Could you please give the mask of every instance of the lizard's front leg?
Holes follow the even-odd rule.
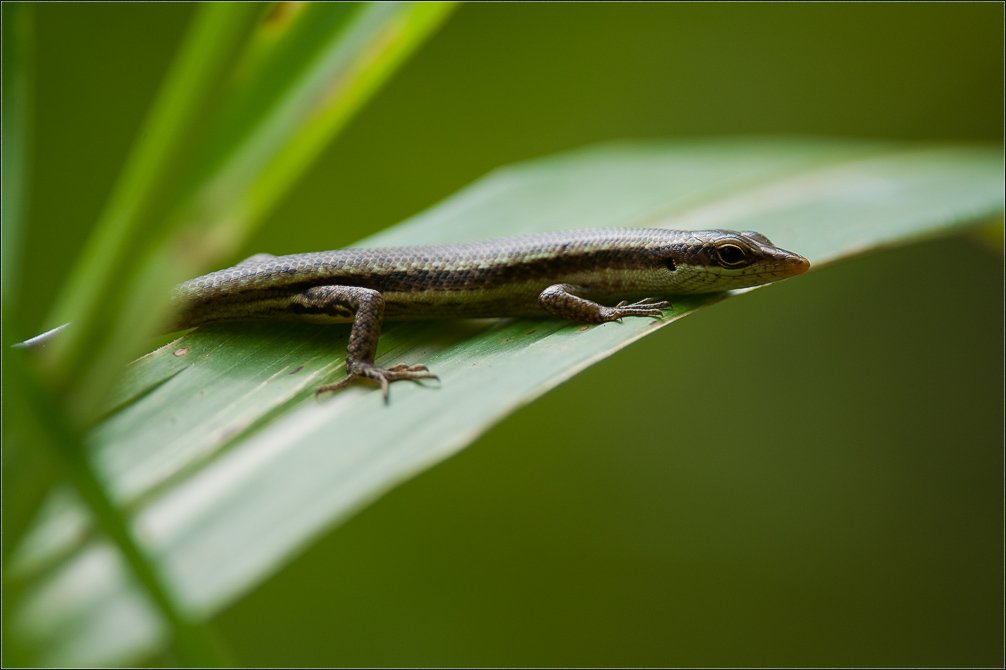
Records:
[[[353,318],[347,350],[346,367],[347,377],[338,383],[322,386],[316,390],[316,394],[339,390],[358,378],[365,378],[373,380],[380,384],[385,402],[389,401],[389,382],[403,380],[438,379],[423,365],[409,365],[401,364],[385,369],[374,364],[384,311],[384,299],[379,291],[360,287],[344,286],[316,286],[294,296],[292,300],[292,308],[299,312]]]
[[[537,298],[541,307],[550,313],[566,319],[590,323],[602,323],[619,320],[627,316],[639,316],[662,317],[661,309],[669,306],[668,302],[651,298],[647,298],[631,304],[624,301],[613,307],[608,307],[577,295],[586,291],[581,287],[569,284],[556,284],[546,288]]]

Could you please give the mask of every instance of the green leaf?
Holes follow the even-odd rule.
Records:
[[[52,327],[68,322],[74,325],[46,351],[54,379],[70,389],[68,403],[76,421],[86,420],[94,401],[101,398],[111,381],[106,365],[121,363],[121,356],[137,347],[136,337],[152,331],[156,317],[127,312],[124,305],[131,296],[151,297],[149,292],[168,285],[170,273],[161,264],[149,263],[150,286],[137,280],[142,260],[160,240],[151,237],[149,229],[165,230],[165,204],[177,200],[179,175],[195,169],[191,155],[196,149],[207,105],[223,83],[262,11],[257,5],[208,4],[200,7],[98,223],[67,282],[50,319]]]
[[[0,160],[3,198],[0,204],[0,236],[3,242],[0,252],[1,291],[5,322],[10,315],[11,299],[17,294],[11,289],[19,279],[19,263],[21,244],[21,231],[24,225],[29,171],[30,121],[32,105],[32,82],[34,66],[32,49],[33,35],[30,6],[17,3],[3,4],[2,75],[2,104],[3,114],[1,118],[3,142],[0,146]],[[3,343],[7,346],[11,342],[4,337]],[[4,324],[5,334],[9,327]]]
[[[2,301],[1,340],[4,350],[16,340],[20,293],[16,288],[20,282],[20,263],[30,169],[31,111],[33,107],[33,79],[34,75],[32,6],[21,3],[3,4],[2,75],[2,141],[0,148],[0,171],[3,197],[0,203],[0,262]],[[4,411],[3,489],[6,493],[2,513],[2,543],[4,564],[55,477],[54,469],[42,449],[32,449],[27,446],[39,443],[40,430],[31,411],[25,411],[23,394],[19,392],[26,366],[16,354],[4,356],[3,377],[3,397],[10,400]]]
[[[94,231],[53,310],[52,324],[72,324],[27,364],[16,368],[22,375],[12,383],[5,374],[4,391],[34,389],[27,397],[23,435],[32,430],[31,453],[4,451],[5,473],[19,474],[17,491],[24,494],[5,513],[5,553],[16,547],[19,534],[53,477],[38,464],[41,445],[48,445],[104,535],[113,540],[126,583],[138,582],[136,608],[143,613],[130,621],[146,629],[147,637],[170,635],[187,663],[224,663],[204,629],[194,629],[162,584],[162,569],[145,555],[81,446],[81,428],[93,420],[126,363],[167,317],[169,287],[240,244],[350,117],[447,15],[451,3],[345,3],[290,5],[208,3],[197,8],[189,30]],[[21,21],[5,21],[15,11],[4,6],[4,342],[7,338],[8,306],[20,297],[7,295],[15,269],[17,226],[21,217],[23,134],[18,126],[26,115],[21,73],[27,52],[20,39],[8,40],[8,31],[21,29]],[[9,577],[5,565],[4,582],[20,591],[24,581]],[[139,637],[125,635],[127,645]]]
[[[145,356],[130,367],[108,412],[91,434],[92,456],[112,495],[132,511],[136,531],[160,565],[177,597],[195,616],[208,617],[262,582],[316,537],[389,488],[457,452],[495,422],[601,358],[701,307],[730,295],[678,299],[666,318],[589,326],[552,320],[492,320],[391,324],[380,342],[379,363],[424,362],[443,379],[437,387],[395,383],[388,407],[374,389],[360,385],[319,401],[312,389],[341,375],[347,328],[262,324],[200,329]],[[434,243],[556,229],[613,226],[752,229],[809,258],[817,267],[841,258],[981,223],[1003,210],[1001,153],[993,148],[817,140],[731,140],[607,145],[500,170],[429,211],[365,242],[372,244]],[[68,496],[51,499],[46,518],[27,539],[13,570],[30,591],[16,621],[18,636],[44,652],[45,664],[122,662],[156,646],[160,633],[107,545],[91,536],[86,518]]]
[[[395,69],[447,17],[451,3],[320,3],[275,6],[263,15],[263,4],[202,4],[119,183],[50,320],[53,326],[67,322],[74,324],[49,348],[49,369],[67,390],[69,413],[78,421],[89,420],[116,378],[118,368],[141,350],[141,342],[166,321],[169,287],[237,248],[335,135]]]

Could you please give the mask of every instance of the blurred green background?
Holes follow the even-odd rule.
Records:
[[[864,257],[705,310],[601,363],[500,424],[463,453],[394,491],[312,547],[280,574],[217,618],[214,626],[244,665],[1000,665],[1003,661],[1002,254],[972,238],[957,238]],[[761,133],[1002,142],[1003,8],[1002,4],[674,4],[497,4],[464,6],[364,110],[243,251],[280,253],[337,248],[430,206],[499,165],[615,138],[682,137]],[[40,4],[36,6],[38,73],[32,196],[24,279],[32,289],[25,335],[34,334],[101,207],[193,10],[190,4]]]

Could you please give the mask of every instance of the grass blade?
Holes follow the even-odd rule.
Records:
[[[0,164],[2,168],[2,191],[4,196],[0,205],[0,234],[3,240],[0,256],[2,303],[4,307],[4,322],[10,316],[11,302],[17,293],[13,289],[19,277],[19,264],[21,241],[21,230],[24,224],[29,172],[28,148],[31,131],[30,123],[32,98],[32,27],[30,6],[12,4],[3,6],[2,108],[4,112],[1,118],[3,143],[0,147]],[[6,346],[10,341],[5,337],[3,341]]]
[[[25,399],[32,404],[26,417],[52,413],[51,420],[34,422],[48,433],[38,439],[52,444],[67,476],[96,523],[114,543],[118,556],[106,547],[101,559],[125,575],[126,589],[139,598],[120,611],[137,633],[122,638],[127,649],[137,639],[170,633],[185,661],[194,664],[221,663],[204,628],[191,626],[168,582],[161,580],[161,564],[145,553],[127,516],[109,496],[103,478],[81,446],[80,427],[92,421],[123,365],[164,320],[169,287],[220,254],[233,249],[308,166],[312,158],[402,61],[439,23],[451,4],[313,4],[300,13],[263,5],[206,4],[199,7],[189,31],[97,227],[53,312],[52,324],[72,323],[41,352],[45,382],[28,375],[18,387],[38,389]],[[4,229],[6,254],[13,230],[8,224],[19,200],[5,198]],[[289,26],[301,26],[317,39],[306,40]],[[158,614],[149,609],[144,596],[156,603]],[[282,19],[290,15],[308,17],[298,22]],[[16,575],[10,583],[20,588],[24,584]],[[9,163],[5,153],[5,194]]]
[[[0,171],[3,195],[0,213],[1,254],[2,334],[0,338],[4,351],[14,342],[20,315],[18,310],[21,250],[30,170],[29,149],[32,130],[30,121],[33,102],[33,79],[34,73],[32,8],[29,4],[3,4],[2,77],[2,142],[0,146]],[[2,509],[3,559],[5,565],[11,551],[18,542],[55,476],[43,449],[30,449],[27,445],[41,443],[45,435],[29,412],[24,411],[22,394],[18,392],[23,382],[27,367],[22,360],[14,360],[5,353],[3,371],[3,397],[13,400],[12,410],[4,415],[3,490],[9,492]]]
[[[292,13],[263,13],[260,5],[209,4],[201,7],[190,35],[155,107],[149,123],[94,236],[53,313],[52,324],[74,323],[51,347],[49,366],[69,396],[70,412],[78,421],[91,417],[118,374],[119,367],[139,351],[141,341],[166,320],[166,295],[173,284],[200,271],[214,259],[233,251],[307,167],[322,148],[401,62],[443,19],[452,5],[443,3],[317,4]],[[219,110],[207,119],[206,109]]]
[[[198,129],[208,100],[220,86],[260,13],[258,7],[210,4],[200,7],[154,107],[96,229],[74,269],[53,312],[52,327],[69,321],[74,324],[51,347],[52,364],[62,382],[100,395],[101,383],[90,380],[96,366],[99,370],[116,360],[109,350],[128,344],[131,338],[116,337],[116,324],[120,324],[123,299],[129,292],[129,280],[149,238],[147,228],[158,223],[157,209],[162,207],[185,162],[185,152]],[[141,330],[152,328],[149,317],[138,322]],[[76,416],[87,416],[82,408]]]

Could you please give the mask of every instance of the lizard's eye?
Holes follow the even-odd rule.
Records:
[[[676,271],[676,265],[673,258],[667,257],[664,262],[667,269],[672,272]]]
[[[743,248],[735,244],[727,243],[716,247],[715,251],[717,260],[720,265],[727,268],[736,268],[744,266],[748,263],[748,252]]]

